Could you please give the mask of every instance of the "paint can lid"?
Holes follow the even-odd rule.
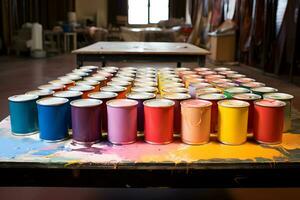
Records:
[[[199,88],[205,88],[214,87],[209,83],[199,82],[201,83],[197,82],[199,83],[190,83],[189,87],[193,87],[197,89],[197,88],[201,89]]]
[[[152,87],[156,87],[158,84],[155,82],[135,82],[134,85],[137,86],[142,87],[147,86],[145,87],[149,86]]]
[[[157,79],[156,78],[152,78],[146,77],[147,78],[143,77],[145,78],[135,78],[135,80],[133,81],[138,82],[142,82],[140,83],[147,82],[157,82]]]
[[[76,71],[78,72],[74,72],[66,74],[67,76],[71,76],[75,75],[76,76],[85,77],[89,75],[89,74],[84,72],[80,72]]]
[[[218,68],[213,68],[213,70],[218,72],[221,71],[229,71],[232,69],[225,67],[216,67]]]
[[[97,66],[83,66],[79,68],[82,69],[88,69],[95,70],[100,68]]]
[[[49,84],[52,84],[57,85],[55,84],[62,85],[70,84],[74,83],[74,81],[69,79],[59,79],[55,80],[49,81]]]
[[[94,81],[92,80],[97,81],[104,81],[108,79],[104,76],[99,75],[99,76],[86,77],[83,79],[89,81],[91,80]]]
[[[279,91],[275,88],[271,87],[258,87],[256,88],[252,88],[251,90],[255,92],[268,93],[273,93]]]
[[[204,76],[217,74],[217,72],[213,71],[200,71],[202,72],[198,72],[198,74]]]
[[[54,94],[54,91],[52,90],[32,90],[34,91],[29,91],[24,94],[27,94],[40,96],[46,96]]]
[[[175,82],[173,83],[169,83],[163,84],[162,88],[163,87],[164,88],[177,87],[184,87],[184,84],[183,83],[179,83]]]
[[[245,87],[254,88],[259,87],[263,87],[266,85],[264,83],[258,82],[250,82],[246,83],[243,83],[242,86]]]
[[[127,98],[132,99],[140,100],[143,99],[141,100],[148,99],[152,99],[156,97],[157,96],[153,93],[139,92],[130,92],[132,93],[128,93],[126,96]]]
[[[233,74],[239,74],[237,73],[239,72],[230,70],[228,71],[219,71],[218,74],[224,75],[228,76],[226,75]]]
[[[102,68],[103,72],[104,71],[112,74],[117,73],[117,70],[108,68]]]
[[[240,74],[227,74],[227,76],[226,74],[227,78],[235,79],[244,78],[246,77],[246,75]]]
[[[286,93],[266,93],[268,94],[264,94],[263,97],[264,99],[268,99],[283,100],[290,100],[294,98],[294,96]]]
[[[80,81],[76,82],[76,85],[83,85],[96,86],[100,84],[100,82],[93,80],[83,80],[85,81]]]
[[[214,93],[219,93],[223,92],[219,89],[215,88],[204,88],[196,90],[196,95],[198,96],[203,94]]]
[[[234,80],[239,83],[244,83],[255,82],[255,79],[249,78],[239,78]]]
[[[84,91],[82,92],[86,91],[89,91],[95,89],[95,87],[88,85],[75,85],[77,86],[72,86],[68,88],[68,90],[77,91]]]
[[[125,82],[123,81],[127,82],[131,82],[135,79],[131,77],[119,76],[118,77],[114,77],[110,80],[114,81],[118,81]]]
[[[229,83],[233,81],[229,79],[215,79],[217,80],[213,80],[212,83],[214,84],[218,84]]]
[[[102,104],[102,101],[101,100],[93,99],[77,99],[79,100],[75,100],[70,103],[72,105],[70,106],[79,107],[91,107],[98,106]]]
[[[199,99],[208,100],[222,100],[226,99],[226,96],[224,94],[216,93],[208,93],[210,94],[206,94],[200,95],[198,97]]]
[[[88,96],[89,98],[100,99],[109,99],[114,98],[118,96],[118,94],[113,92],[108,92],[100,91],[102,92],[97,92],[89,93]]]
[[[149,86],[145,87],[139,87],[141,86],[137,87],[133,87],[132,86],[131,91],[136,92],[148,92],[153,93],[157,92],[157,88],[155,87],[149,87],[151,86],[147,87]]]
[[[256,100],[261,99],[261,96],[256,94],[250,93],[239,93],[241,94],[237,94],[233,96],[233,98],[241,100]]]
[[[191,97],[191,95],[190,94],[182,93],[167,93],[169,94],[165,94],[163,97],[163,98],[173,100],[183,100],[190,99]]]
[[[135,72],[133,72],[127,71],[129,72],[125,71],[121,71],[117,73],[116,77],[121,77],[119,76],[128,77],[134,78],[135,76]]]
[[[56,90],[63,89],[66,87],[64,85],[52,84],[44,84],[46,85],[42,85],[38,87],[38,89],[45,90]]]
[[[73,91],[69,90],[71,91],[61,91],[54,93],[54,95],[52,96],[56,97],[69,98],[76,97],[80,97],[83,93],[79,91]]]
[[[37,95],[26,94],[23,94],[19,95],[15,95],[8,98],[9,101],[16,102],[24,102],[38,99],[39,96]]]
[[[107,106],[114,107],[129,107],[136,106],[138,103],[138,101],[130,99],[113,99],[115,100],[111,100],[106,103]]]
[[[86,73],[90,73],[93,71],[90,69],[81,68],[79,69],[75,69],[71,71],[74,73],[80,72],[79,73],[81,72]]]
[[[131,85],[131,83],[127,81],[111,81],[106,84],[109,86],[126,86],[126,87],[130,85]]]
[[[228,83],[217,84],[217,87],[228,89],[227,88],[237,87],[238,85],[238,84],[230,82],[226,82]]]
[[[113,86],[105,86],[100,88],[101,91],[108,92],[122,92],[126,90],[126,88],[121,86],[115,86],[117,85]]]
[[[175,102],[171,100],[165,99],[151,99],[153,100],[148,100],[143,102],[144,106],[153,107],[170,107],[175,105]]]
[[[99,76],[103,76],[107,78],[111,77],[114,75],[112,74],[102,70],[98,70],[97,73],[92,75],[94,77]]]
[[[115,66],[104,66],[106,67],[102,67],[102,69],[108,69],[119,70],[119,68]]]
[[[188,89],[183,87],[173,87],[171,88],[164,88],[163,91],[167,93],[188,93]]]
[[[233,87],[225,89],[225,92],[232,93],[233,94],[244,93],[248,93],[251,91],[247,89],[242,87]]]
[[[212,102],[204,100],[196,99],[189,99],[191,100],[187,100],[180,102],[180,103],[182,107],[190,107],[194,108],[199,107],[208,107],[212,106]]]
[[[218,102],[218,104],[219,106],[228,107],[236,108],[241,107],[247,107],[251,105],[248,102],[240,100],[222,100]]]
[[[208,71],[212,70],[210,68],[202,67],[198,67],[193,69],[193,70],[197,72]]]
[[[46,97],[48,98],[43,98],[37,101],[37,104],[45,106],[52,106],[61,105],[67,103],[69,100],[65,98],[55,97]]]
[[[225,79],[225,76],[217,74],[213,75],[209,75],[205,76],[205,79]]]
[[[58,79],[63,80],[69,80],[76,81],[82,79],[80,76],[72,75],[68,75],[70,76],[64,76],[58,77]]]
[[[286,103],[282,101],[278,100],[270,99],[261,99],[263,100],[259,100],[255,101],[255,105],[267,107],[282,107],[286,106]]]

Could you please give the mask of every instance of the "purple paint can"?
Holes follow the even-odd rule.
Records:
[[[103,103],[101,105],[101,128],[102,132],[107,132],[107,109],[106,102],[116,98],[118,95],[117,93],[109,92],[93,92],[88,95],[89,98],[93,99],[97,99],[102,101]]]
[[[140,131],[144,131],[144,107],[143,102],[146,100],[154,99],[157,96],[153,93],[145,93],[131,92],[133,93],[129,93],[125,96],[129,99],[135,100],[138,101],[137,110],[137,130]]]
[[[102,101],[94,99],[78,99],[80,100],[75,100],[71,102],[72,119],[72,123],[73,141],[80,144],[89,145],[96,143],[101,140],[101,107]]]
[[[137,106],[138,102],[134,100],[126,99],[116,99],[107,102],[108,126],[108,139],[111,143],[116,144],[129,144],[135,142],[137,135]]]

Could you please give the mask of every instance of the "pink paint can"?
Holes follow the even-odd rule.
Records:
[[[108,139],[111,143],[116,144],[129,144],[135,142],[137,137],[137,108],[138,102],[134,100],[126,99],[116,99],[114,100],[109,101],[105,104],[107,105],[108,125]]]

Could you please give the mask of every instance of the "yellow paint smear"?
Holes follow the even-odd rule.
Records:
[[[281,144],[279,145],[282,147],[287,150],[289,150],[300,149],[300,134],[294,134],[288,133],[284,133],[283,136],[283,140]]]

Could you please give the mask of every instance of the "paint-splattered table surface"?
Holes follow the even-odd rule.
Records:
[[[167,145],[153,145],[143,142],[141,137],[136,143],[128,145],[113,145],[107,142],[101,142],[90,147],[76,146],[69,140],[57,143],[47,143],[39,140],[37,134],[29,136],[15,136],[11,134],[9,116],[0,123],[0,167],[9,164],[15,166],[26,166],[27,163],[31,167],[64,168],[77,168],[122,169],[182,169],[191,168],[196,169],[219,168],[225,168],[262,167],[273,168],[279,166],[300,165],[300,134],[294,133],[284,133],[282,144],[276,145],[261,145],[256,143],[249,138],[248,142],[239,146],[232,146],[220,144],[213,136],[212,141],[207,144],[194,146],[181,143],[179,138],[172,143]]]

